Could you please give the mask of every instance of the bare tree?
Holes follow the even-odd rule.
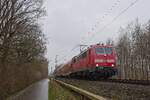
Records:
[[[37,80],[47,76],[48,72],[47,73],[48,62],[44,56],[46,48],[46,44],[45,37],[41,30],[39,25],[38,24],[38,19],[42,17],[45,13],[44,9],[42,5],[43,4],[43,0],[0,0],[0,95],[1,93],[0,98],[1,100],[5,99],[5,97],[12,93],[13,93]],[[19,83],[19,86],[15,85]]]
[[[150,62],[149,55],[149,44],[150,46],[149,37],[149,24],[145,25],[141,25],[137,19],[135,23],[130,23],[126,28],[122,28],[120,31],[121,34],[118,42],[116,47],[117,49],[117,51],[119,66],[122,76],[120,77],[127,79],[144,80],[148,80],[149,78],[149,60]]]

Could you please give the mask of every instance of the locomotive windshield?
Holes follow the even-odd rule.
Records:
[[[97,56],[98,55],[105,54],[105,52],[104,48],[100,47],[102,48],[97,48],[95,49],[96,51]]]
[[[113,53],[113,51],[111,47],[100,47],[95,49],[96,51],[97,56],[98,55],[107,54],[109,55]]]
[[[108,47],[106,48],[105,49],[105,53],[108,54],[112,54],[113,53],[112,50],[113,52],[112,48]]]

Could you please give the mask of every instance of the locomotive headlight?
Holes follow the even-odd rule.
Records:
[[[96,68],[97,67],[100,65],[96,64]]]
[[[114,64],[112,64],[112,67],[114,67]]]

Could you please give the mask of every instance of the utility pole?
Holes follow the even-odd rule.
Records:
[[[52,76],[53,71],[52,73],[52,65],[51,67],[51,72],[50,72]]]
[[[53,71],[51,70],[53,70],[51,62],[53,61],[51,60],[49,60],[49,65],[50,65],[49,69],[50,71],[50,75],[52,75]]]
[[[58,55],[56,55],[55,60],[55,69],[56,69],[58,61]]]

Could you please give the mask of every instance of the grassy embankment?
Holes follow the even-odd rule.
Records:
[[[49,83],[49,100],[79,100],[78,96],[76,96],[69,91],[68,91],[57,83],[52,80],[50,80]]]

